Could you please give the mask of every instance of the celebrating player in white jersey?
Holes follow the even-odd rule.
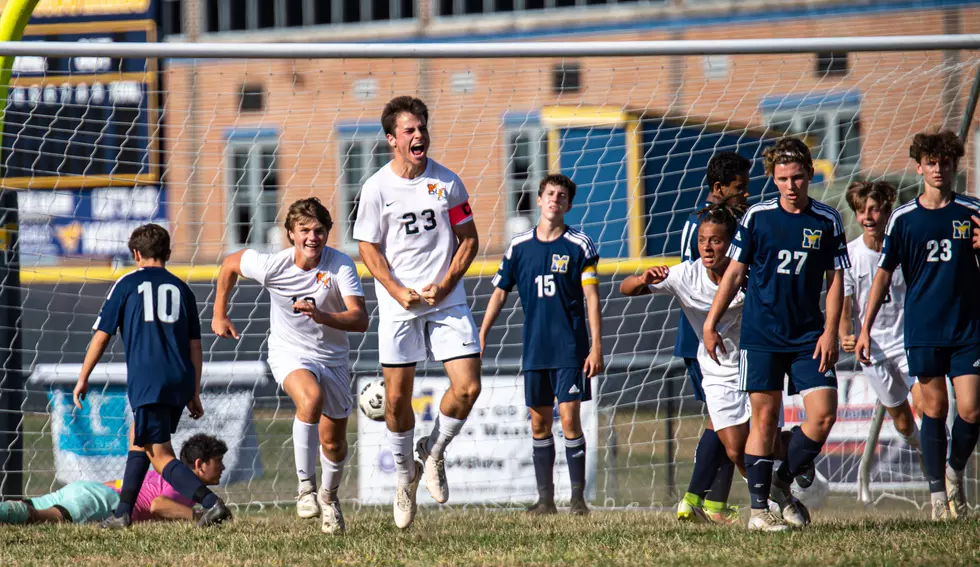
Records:
[[[451,385],[442,399],[432,434],[419,440],[416,450],[424,465],[426,486],[437,503],[447,502],[448,494],[444,457],[446,446],[459,433],[480,391],[480,348],[478,332],[467,304],[461,280],[477,253],[478,239],[465,187],[456,174],[429,158],[428,110],[421,100],[406,95],[391,100],[384,108],[381,119],[394,159],[367,180],[362,189],[353,235],[359,242],[359,255],[375,279],[379,306],[379,356],[383,369],[386,394],[386,422],[397,474],[397,486],[393,510],[397,527],[408,528],[416,513],[416,490],[424,468],[412,458],[415,418],[411,403],[416,364],[428,358],[443,362]]]
[[[888,292],[871,332],[871,364],[863,368],[863,373],[893,421],[895,428],[907,443],[918,451],[920,447],[918,427],[907,399],[911,388],[915,400],[919,394],[914,376],[909,375],[907,359],[904,350],[904,309],[906,286],[902,272],[896,271],[892,275]],[[851,267],[844,271],[844,288],[845,298],[840,327],[842,348],[846,352],[854,353],[857,337],[854,333],[854,319],[860,322],[864,319],[864,309],[880,259],[885,230],[896,195],[895,189],[889,183],[860,181],[851,183],[846,194],[847,201],[862,229],[862,234],[848,243],[848,254],[851,259]]]
[[[683,262],[673,267],[659,266],[648,269],[643,274],[626,278],[619,288],[624,295],[635,296],[651,293],[670,294],[677,298],[699,341],[697,357],[701,369],[703,390],[711,421],[723,447],[721,451],[744,472],[742,464],[751,413],[749,393],[739,390],[739,346],[742,306],[745,295],[738,291],[717,327],[725,346],[725,353],[718,356],[717,363],[709,357],[701,340],[703,327],[721,280],[730,261],[726,253],[738,226],[736,215],[744,211],[734,211],[725,204],[718,204],[701,211],[698,218],[700,224],[697,235],[698,260],[691,262]],[[729,509],[707,517],[702,505],[708,490],[698,494],[687,492],[680,506],[689,508],[702,520],[728,524],[738,520],[737,510]],[[700,455],[696,458],[716,458],[720,455]],[[702,485],[710,486],[710,481]]]
[[[295,201],[289,208],[285,222],[288,239],[294,246],[274,254],[264,254],[251,249],[241,250],[225,258],[218,277],[212,329],[218,336],[237,339],[238,334],[227,312],[229,294],[239,276],[255,280],[270,293],[270,329],[268,362],[276,382],[285,390],[296,406],[292,435],[299,490],[297,513],[301,518],[312,518],[322,514],[321,529],[325,534],[343,533],[345,526],[337,494],[347,454],[346,427],[353,404],[350,382],[348,332],[365,332],[368,326],[368,318],[361,285],[354,262],[349,256],[325,245],[332,223],[329,213],[316,197]],[[317,495],[315,472],[318,445],[322,471],[321,489]]]

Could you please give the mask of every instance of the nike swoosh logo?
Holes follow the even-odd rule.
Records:
[[[396,202],[394,201],[386,203],[385,202],[385,207],[387,207],[392,205]]]

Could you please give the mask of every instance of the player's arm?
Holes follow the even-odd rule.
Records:
[[[111,339],[111,335],[101,330],[96,330],[88,347],[76,385],[73,392],[73,397],[75,406],[80,409],[88,391],[90,376],[96,365],[104,353]]]
[[[602,349],[602,324],[601,305],[598,288],[598,279],[594,265],[586,269],[583,275],[583,291],[586,302],[587,314],[591,338],[591,347],[583,369],[588,379],[604,372],[604,359]]]
[[[294,303],[293,308],[305,314],[318,324],[327,326],[335,329],[352,332],[366,332],[370,323],[363,296],[344,296],[343,299],[346,307],[346,311],[333,313],[320,311],[311,303],[304,300]]]
[[[870,330],[873,326],[879,311],[887,294],[891,282],[893,271],[879,266],[875,274],[869,293],[868,302],[865,312],[865,317],[860,334],[855,345],[855,352],[858,360],[864,364],[870,364]]]
[[[737,260],[732,259],[720,283],[703,327],[703,342],[708,354],[714,361],[718,362],[716,350],[720,350],[722,354],[727,354],[721,338],[716,329],[718,323],[724,315],[733,299],[745,283],[748,270],[748,265]]]
[[[377,282],[383,286],[388,292],[404,309],[408,309],[414,304],[420,301],[421,297],[415,290],[404,287],[391,274],[390,266],[380,249],[379,243],[360,241],[358,247],[361,260]]]
[[[247,249],[243,249],[227,256],[223,261],[216,281],[216,293],[213,310],[212,331],[219,337],[238,339],[239,335],[228,315],[228,298],[239,277],[244,277],[241,268],[241,259]]]
[[[477,254],[479,242],[478,235],[475,225],[470,214],[470,220],[453,226],[453,230],[457,238],[458,244],[450,266],[443,280],[437,284],[427,284],[421,291],[421,295],[424,301],[430,305],[436,305],[454,289],[471,265]]]
[[[159,521],[178,521],[182,520],[191,521],[195,519],[193,509],[189,507],[176,502],[165,496],[158,496],[151,501],[150,511],[153,519]]]
[[[839,327],[839,333],[841,342],[841,346],[844,352],[853,353],[857,338],[854,334],[853,315],[853,303],[857,299],[852,295],[846,295],[843,300],[841,319]]]
[[[498,317],[504,305],[509,294],[506,290],[496,287],[492,293],[486,309],[479,333],[481,350],[481,357],[487,345],[487,336],[495,321]]]
[[[838,333],[841,322],[844,299],[843,269],[835,269],[826,271],[826,278],[828,282],[828,289],[825,304],[826,313],[825,330],[818,340],[812,359],[820,359],[819,372],[825,372],[832,368],[838,359],[839,355]]]
[[[653,290],[649,287],[664,281],[668,277],[669,269],[667,266],[656,266],[647,269],[642,274],[629,276],[621,282],[620,291],[623,295],[630,296],[639,296],[652,294]]]

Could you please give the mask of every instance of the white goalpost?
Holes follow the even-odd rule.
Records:
[[[91,402],[82,412],[70,409],[71,388],[104,296],[114,280],[131,268],[125,243],[132,228],[150,221],[163,225],[173,234],[172,271],[192,284],[205,328],[205,409],[212,416],[198,424],[185,417],[178,438],[198,430],[218,432],[230,447],[230,465],[220,494],[237,505],[278,505],[293,502],[296,484],[290,435],[293,407],[265,370],[268,297],[246,281],[233,292],[230,313],[243,338],[236,342],[215,338],[208,332],[218,264],[225,255],[243,247],[274,251],[287,245],[281,225],[289,203],[316,195],[328,206],[335,222],[329,244],[357,257],[351,234],[361,183],[391,157],[380,124],[381,107],[395,95],[416,94],[430,107],[431,156],[460,174],[469,193],[480,238],[480,253],[464,280],[469,304],[479,322],[492,290],[491,281],[511,236],[536,223],[536,185],[549,171],[567,174],[579,185],[569,222],[589,234],[598,246],[607,373],[593,382],[594,400],[584,411],[590,499],[595,506],[672,507],[686,485],[707,413],[693,397],[681,360],[672,356],[679,306],[668,298],[624,298],[617,290],[622,278],[654,265],[677,263],[684,220],[703,203],[706,164],[717,152],[735,151],[752,160],[751,200],[776,193],[762,172],[761,151],[783,134],[803,137],[818,161],[811,194],[842,211],[851,239],[859,233],[842,195],[852,180],[889,180],[907,202],[919,189],[907,149],[914,133],[943,127],[957,131],[976,103],[970,85],[980,68],[980,35],[710,41],[326,44],[0,42],[0,55],[14,58],[4,116],[1,195],[16,195],[18,221],[0,232],[0,251],[17,250],[8,260],[19,277],[0,281],[11,302],[20,366],[0,374],[0,463],[18,463],[15,471],[0,465],[0,488],[5,495],[38,495],[75,479],[110,480],[123,474],[129,414],[121,381],[124,359],[118,339],[92,380]],[[502,507],[535,499],[530,436],[520,373],[522,311],[511,299],[491,335],[483,361],[483,393],[464,431],[448,450],[447,473],[455,503]],[[924,506],[929,500],[916,457],[897,435],[851,357],[840,362],[840,407],[837,425],[816,466],[836,491],[867,504],[889,501]],[[363,505],[389,503],[393,493],[393,462],[381,426],[355,414],[348,429],[351,451],[340,497]],[[352,392],[378,376],[375,285],[360,265],[372,319],[368,333],[351,335]],[[440,364],[420,365],[414,399],[419,435],[427,434],[446,381]],[[976,188],[976,165],[969,150],[960,167],[961,191]],[[802,418],[802,403],[787,397],[785,415],[788,426]],[[973,458],[966,483],[971,502],[976,502],[977,474]],[[558,451],[558,492],[567,481],[562,451]],[[747,499],[738,481],[732,499]]]

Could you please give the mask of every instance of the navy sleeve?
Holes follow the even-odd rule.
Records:
[[[882,252],[878,265],[880,267],[893,272],[901,264],[901,256],[903,251],[902,230],[897,222],[889,222],[886,231],[883,243]],[[900,219],[893,219],[897,221]]]
[[[184,292],[182,300],[184,304],[184,308],[188,318],[188,338],[191,340],[200,340],[202,336],[201,333],[201,327],[199,311],[197,306],[196,297],[189,286],[185,285]]]
[[[129,292],[127,284],[121,284],[121,281],[117,281],[111,288],[92,330],[102,331],[110,335],[114,335],[117,329],[121,327],[123,319],[125,301]]]
[[[731,243],[727,253],[728,257],[743,264],[748,264],[752,263],[754,252],[754,248],[752,224],[753,215],[746,214],[738,228],[735,237]]]
[[[828,263],[827,271],[834,270],[845,270],[851,267],[848,251],[845,232],[842,220],[835,210],[833,226],[833,240],[830,249],[832,253],[832,261]]]
[[[516,252],[512,244],[505,254],[497,273],[492,280],[492,285],[509,293],[513,288],[516,283],[516,275],[514,272],[514,256]]]

